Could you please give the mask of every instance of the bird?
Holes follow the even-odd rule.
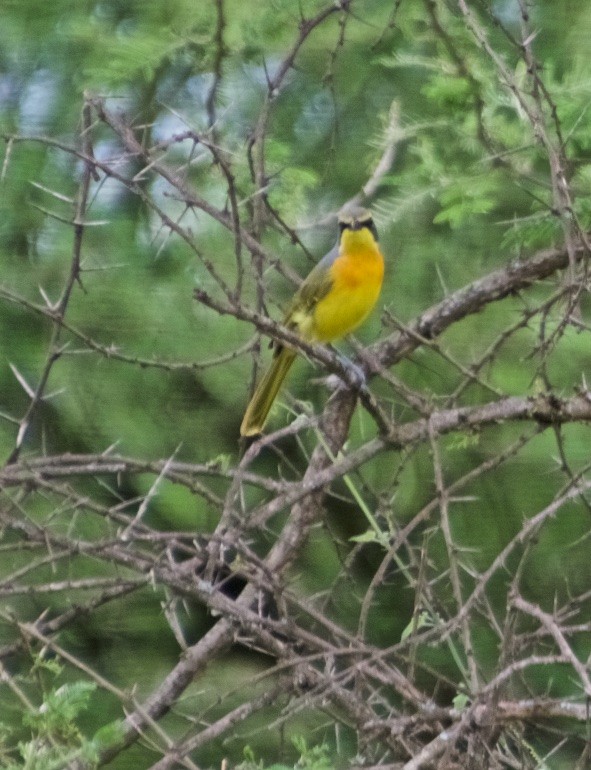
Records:
[[[313,268],[294,295],[283,320],[284,326],[308,343],[328,343],[343,337],[363,323],[375,306],[381,291],[384,274],[384,259],[378,243],[378,234],[370,211],[356,206],[343,207],[338,218],[339,235],[336,244]],[[275,347],[272,363],[258,384],[247,406],[240,428],[240,435],[244,437],[256,436],[263,431],[270,410],[284,380],[296,356],[296,350],[279,342]]]

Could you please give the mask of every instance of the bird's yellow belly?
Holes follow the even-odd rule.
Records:
[[[383,263],[380,255],[366,255],[347,265],[340,265],[333,275],[334,283],[329,293],[316,305],[313,316],[313,337],[320,342],[329,342],[344,336],[360,325],[374,308],[380,293],[383,275]]]

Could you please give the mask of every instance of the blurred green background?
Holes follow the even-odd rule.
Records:
[[[372,202],[388,267],[380,308],[357,337],[368,344],[393,329],[388,313],[403,324],[452,291],[510,261],[562,240],[561,221],[553,216],[548,159],[517,104],[450,4],[423,2],[393,4],[390,0],[352,2],[353,16],[332,15],[305,42],[272,108],[265,147],[269,202],[317,258],[335,242],[334,212],[363,187],[396,130],[395,160]],[[9,295],[40,305],[58,299],[71,265],[72,227],[45,214],[46,209],[68,220],[73,207],[48,192],[75,197],[83,167],[73,156],[44,140],[78,146],[84,91],[107,97],[107,107],[144,129],[147,144],[186,130],[208,131],[207,100],[216,63],[216,3],[203,0],[68,2],[0,0],[0,130],[5,137],[0,205],[0,448],[7,459],[29,399],[14,371],[34,389],[47,356],[52,323]],[[85,229],[81,287],[75,287],[66,319],[86,337],[131,359],[129,363],[99,353],[65,332],[68,347],[52,370],[46,399],[26,439],[25,456],[68,452],[99,453],[114,445],[120,454],[148,460],[171,457],[192,462],[238,462],[237,434],[252,375],[252,355],[244,354],[219,366],[200,367],[253,339],[253,328],[195,303],[193,289],[217,290],[202,261],[182,240],[166,231],[140,198],[111,179],[92,183],[89,219],[104,223]],[[452,506],[454,534],[475,569],[484,570],[529,517],[548,504],[568,479],[589,464],[589,427],[573,424],[560,432],[568,473],[551,429],[536,437],[504,465],[461,490],[465,501]],[[298,37],[299,9],[290,1],[226,0],[222,74],[216,96],[214,138],[231,159],[246,223],[252,193],[246,148],[266,96],[266,71],[272,74]],[[537,0],[531,8],[536,52],[567,143],[576,214],[583,228],[590,225],[591,158],[591,6],[571,0]],[[68,629],[70,648],[122,688],[137,683],[145,695],[175,661],[179,651],[161,612],[159,596],[147,589],[100,611],[87,624]],[[342,571],[341,552],[368,526],[355,501],[329,498],[327,524],[302,554],[296,585],[306,595],[331,588],[334,617],[355,631],[359,606],[351,603],[350,580],[361,597],[383,554],[376,544],[361,549],[353,576]],[[587,509],[573,502],[542,534],[527,556],[521,588],[550,611],[553,603],[591,588]],[[432,460],[428,445],[401,455],[387,452],[365,467],[356,482],[394,530],[408,522],[434,495]],[[441,344],[453,359],[468,368],[528,309],[544,302],[560,284],[550,281],[462,321],[445,334]],[[451,398],[465,376],[435,349],[422,348],[394,369],[396,376],[434,405],[480,403],[497,396],[477,383]],[[539,314],[509,337],[482,375],[497,394],[533,395],[540,383]],[[580,327],[566,327],[544,360],[547,383],[558,395],[571,395],[589,376],[588,298],[583,297]],[[159,529],[208,532],[218,520],[217,508],[179,487],[164,484],[150,504],[147,522]],[[528,429],[498,425],[477,436],[449,436],[440,443],[448,483],[504,449]],[[368,628],[368,641],[385,645],[396,642],[412,617],[414,594],[400,572],[379,590]],[[232,235],[202,212],[189,211],[178,221],[192,232],[198,250],[233,284],[237,277]],[[209,202],[223,207],[227,188],[207,149],[177,144],[165,156]],[[261,235],[265,249],[304,276],[311,258],[279,228],[268,226]],[[299,472],[314,441],[286,446],[286,465],[271,452],[260,457],[256,470],[274,476]],[[239,653],[213,669],[210,681],[230,689],[264,664]],[[139,173],[112,133],[100,124],[92,129],[96,158],[120,161],[121,174]],[[289,392],[321,409],[327,389],[311,381],[311,364],[300,361],[290,377]],[[519,84],[527,80],[525,68],[507,36],[482,17],[491,40]],[[152,476],[126,478],[118,490],[86,481],[89,494],[107,500],[147,493]],[[146,173],[142,188],[175,219],[185,211],[162,181]],[[447,555],[440,531],[417,533],[434,574],[445,572]],[[267,310],[278,319],[294,287],[269,269]],[[400,422],[417,416],[391,386],[377,380],[372,387]],[[520,36],[518,4],[507,0],[490,4],[512,35]],[[352,423],[351,447],[374,435],[372,421],[359,409]],[[195,606],[187,615],[187,635],[197,638],[212,621]],[[483,627],[477,652],[481,665],[495,668],[494,642]],[[254,302],[254,270],[245,249],[246,298]],[[507,602],[504,583],[488,598],[501,615]],[[21,617],[34,617],[41,607],[35,602],[17,605]],[[299,5],[307,17],[324,7],[322,1],[306,0]],[[548,334],[560,323],[560,304],[544,320]],[[43,519],[52,509],[37,499],[30,513]],[[259,735],[249,739],[270,762],[273,756]],[[218,764],[220,747],[199,758],[204,766]],[[288,411],[276,408],[270,427],[287,423]],[[246,739],[222,750],[238,758]],[[130,753],[116,767],[138,766]],[[97,727],[96,713],[86,717],[88,730]],[[117,716],[117,705],[104,703],[105,713]],[[71,599],[51,597],[53,609]],[[223,496],[226,480],[211,483]],[[554,687],[570,688],[558,675]]]

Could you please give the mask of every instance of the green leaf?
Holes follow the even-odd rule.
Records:
[[[123,738],[125,734],[125,728],[122,720],[116,720],[100,728],[94,735],[92,742],[99,751],[111,746],[118,744]]]
[[[459,711],[463,711],[466,707],[470,701],[470,698],[466,694],[462,693],[458,693],[453,699],[452,703],[455,709]]]
[[[407,626],[406,626],[401,635],[401,641],[403,641],[420,629],[427,627],[431,627],[434,625],[430,614],[426,611],[421,611],[418,615],[413,617]]]

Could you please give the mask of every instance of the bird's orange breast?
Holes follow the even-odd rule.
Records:
[[[329,342],[349,333],[362,323],[374,307],[380,294],[384,273],[384,260],[376,242],[366,229],[356,231],[347,231],[343,234],[340,251],[330,268],[332,287],[325,297],[319,301],[314,310],[314,337],[321,342]]]

